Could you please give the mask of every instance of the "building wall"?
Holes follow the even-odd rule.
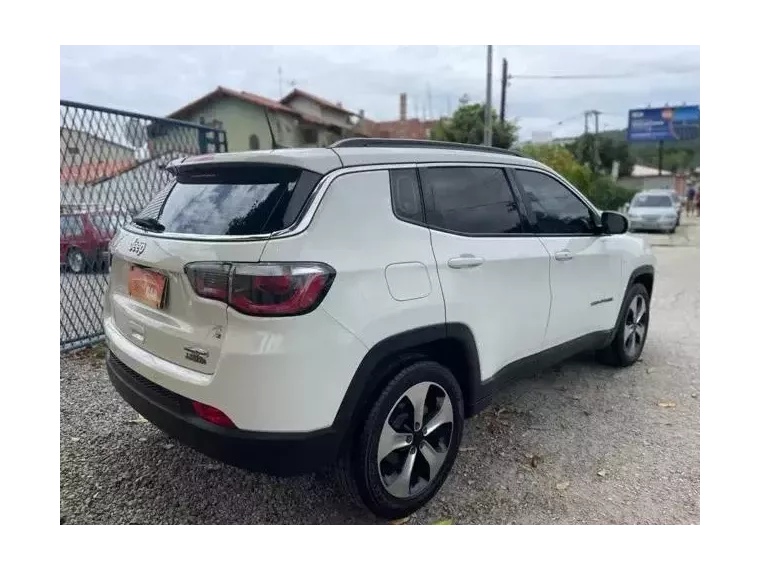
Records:
[[[635,177],[622,177],[618,179],[617,183],[626,188],[633,190],[645,190],[664,189],[668,188],[672,189],[676,189],[676,176],[672,175],[667,176],[657,176]]]
[[[273,147],[265,113],[262,107],[230,97],[216,99],[191,113],[175,118],[185,121],[212,126],[223,129],[226,133],[229,153],[250,150],[250,136],[255,135],[258,139],[260,150],[267,150]],[[268,111],[277,143],[282,146],[301,147],[328,146],[343,137],[325,126],[307,123],[290,114],[273,111]],[[150,145],[152,155],[183,149],[191,153],[198,153],[197,131],[180,127],[167,127],[161,136],[152,137]],[[311,130],[311,136],[307,136],[307,130]]]
[[[127,161],[135,159],[135,150],[113,143],[91,135],[83,131],[60,128],[60,153],[61,165],[72,166],[97,162],[116,161]]]
[[[324,107],[310,99],[299,96],[295,96],[288,104],[292,108],[307,115],[322,119],[332,124],[345,128],[349,128],[352,126],[350,122],[350,115],[346,113],[342,113],[336,110]]]
[[[272,143],[266,116],[263,108],[229,97],[214,100],[202,108],[180,119],[198,124],[202,117],[205,125],[218,120],[221,124],[221,129],[226,130],[228,151],[233,152],[250,150],[250,137],[254,134],[259,140],[259,149],[272,149]],[[296,118],[272,111],[268,113],[277,142],[282,145],[289,146],[300,146],[301,139]]]

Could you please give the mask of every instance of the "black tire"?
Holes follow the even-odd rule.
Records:
[[[650,298],[646,288],[640,283],[635,283],[628,291],[623,301],[622,308],[622,317],[610,345],[598,352],[598,357],[600,361],[611,366],[624,367],[630,366],[638,360],[645,345],[648,334],[650,319]],[[632,303],[637,297],[641,297],[645,304],[645,313],[642,319],[644,326],[643,332],[640,336],[641,342],[632,350],[626,347],[626,327],[629,323],[629,314]],[[639,334],[634,326],[634,343]]]
[[[68,271],[77,274],[85,273],[88,264],[86,256],[83,251],[76,247],[72,247],[68,249],[66,257],[66,264]]]
[[[425,360],[408,365],[394,375],[373,404],[357,438],[347,449],[336,465],[335,476],[340,486],[354,501],[362,504],[377,517],[390,520],[399,519],[410,515],[432,499],[446,480],[456,458],[461,440],[464,421],[464,403],[460,387],[450,370],[436,362]],[[395,497],[386,487],[377,457],[381,434],[387,418],[411,401],[403,397],[412,387],[430,382],[434,385],[426,390],[426,402],[446,402],[440,398],[442,388],[451,403],[452,421],[432,432],[448,440],[446,455],[440,468],[430,481],[418,474],[416,482],[423,487],[406,498]],[[413,452],[414,445],[408,445],[391,453],[387,457],[397,454],[400,461],[416,452],[417,457],[412,464],[424,474],[430,472],[430,463],[424,458],[423,443]],[[422,425],[435,414],[427,410]],[[422,433],[419,429],[413,435],[415,443]],[[407,419],[411,419],[408,415],[400,414]],[[409,481],[415,480],[413,474]]]

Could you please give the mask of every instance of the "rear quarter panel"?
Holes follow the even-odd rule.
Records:
[[[622,261],[622,272],[620,284],[620,291],[618,297],[621,303],[625,294],[631,275],[639,268],[645,266],[650,266],[656,269],[656,260],[650,245],[646,239],[640,236],[629,234],[616,236],[615,244],[615,248]]]
[[[369,348],[387,337],[422,326],[445,322],[445,310],[428,229],[398,220],[392,211],[388,170],[345,173],[333,181],[307,230],[296,236],[268,241],[261,261],[318,261],[330,264],[336,271],[336,278],[321,307],[335,319],[354,334]],[[397,277],[405,279],[404,287],[392,282]],[[418,284],[414,291],[407,289]]]

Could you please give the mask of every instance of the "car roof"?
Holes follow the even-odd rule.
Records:
[[[344,167],[384,164],[429,163],[489,163],[499,165],[521,165],[548,168],[538,162],[522,156],[515,152],[497,148],[446,142],[397,139],[346,139],[326,148],[307,148],[236,152],[193,156],[175,160],[166,167],[170,169],[183,170],[208,164],[239,163],[256,163],[296,167],[322,174]]]

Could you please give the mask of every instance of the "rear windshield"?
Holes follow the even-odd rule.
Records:
[[[671,207],[673,203],[670,197],[666,195],[643,195],[637,197],[634,201],[633,206],[638,207]]]
[[[260,166],[235,166],[203,167],[181,172],[174,181],[151,202],[137,217],[156,217],[168,233],[229,236],[262,234],[282,230],[294,223],[307,201],[320,177],[315,173],[295,168]]]

